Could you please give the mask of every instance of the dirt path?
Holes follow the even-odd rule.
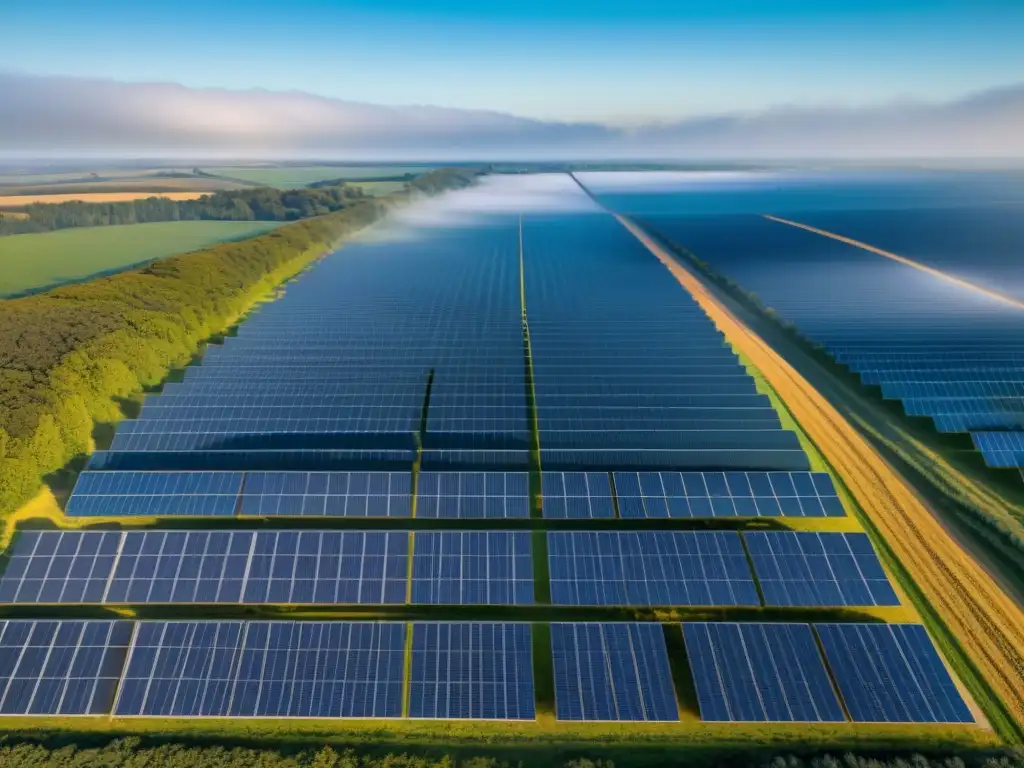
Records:
[[[816,386],[835,391],[839,384],[824,371],[811,382],[742,321],[728,305],[634,223],[620,216],[616,216],[671,272],[702,307],[734,346],[746,354],[784,401],[799,423],[837,472],[924,595],[956,637],[1017,722],[1024,723],[1024,611],[958,543],[909,486]],[[793,349],[795,358],[807,357],[803,350]],[[800,368],[821,368],[808,358],[811,365]]]

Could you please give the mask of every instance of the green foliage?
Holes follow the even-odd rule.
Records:
[[[456,189],[470,186],[480,171],[470,168],[444,168],[417,178],[409,182],[409,188],[428,194],[434,194],[447,189]]]
[[[462,758],[446,755],[389,754],[381,756],[360,754],[351,749],[325,746],[319,749],[291,752],[243,747],[197,746],[174,743],[144,746],[138,738],[123,738],[95,748],[70,745],[50,747],[34,743],[0,744],[0,764],[7,768],[197,768],[514,768],[537,765],[571,768],[616,768],[616,763],[606,758],[575,757],[567,760],[554,755],[532,754],[528,760],[511,762],[484,756]],[[1019,754],[982,752],[927,757],[922,755],[859,755],[853,754],[781,755],[765,758],[759,750],[712,756],[681,749],[663,753],[659,764],[665,766],[716,766],[730,768],[1022,768],[1024,761]]]
[[[121,414],[113,398],[126,396],[160,382],[170,369],[187,363],[205,339],[231,325],[270,289],[336,245],[340,240],[379,219],[400,196],[387,200],[367,200],[334,213],[277,228],[268,234],[158,261],[146,267],[20,299],[0,301],[0,445],[4,459],[0,464],[0,511],[13,511],[37,492],[43,478],[90,448],[94,423],[116,421]],[[432,192],[444,188],[444,182],[430,185]]]
[[[164,222],[214,220],[221,221],[294,221],[335,212],[364,199],[366,195],[359,187],[342,184],[314,189],[281,190],[265,187],[217,192],[194,200],[176,201],[161,197],[114,203],[94,203],[75,201],[60,203],[35,203],[24,206],[25,219],[0,218],[0,235],[36,233],[76,227],[89,227]]]

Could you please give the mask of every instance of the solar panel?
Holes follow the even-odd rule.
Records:
[[[11,558],[0,580],[0,602],[45,604],[246,603],[321,604],[374,603],[405,603],[409,538],[407,532],[313,531],[192,531],[66,531],[22,532],[15,542]]]
[[[806,471],[810,468],[807,454],[795,444],[792,449],[774,448],[767,449],[749,448],[719,449],[624,448],[620,449],[546,447],[542,441],[541,464],[549,470],[570,470],[584,468],[614,471],[631,469],[653,470],[686,468],[690,470],[719,470],[725,469],[766,471],[771,470]]]
[[[863,368],[857,371],[863,383],[880,385],[884,383],[913,383],[972,381],[1024,381],[1024,368],[1003,366],[991,364],[972,367],[965,367],[958,363],[951,361],[940,369],[932,368]]]
[[[478,448],[434,449],[424,448],[421,455],[421,466],[423,470],[432,472],[489,471],[524,472],[528,470],[530,465],[530,452],[525,449],[509,449]]]
[[[0,620],[0,715],[97,715],[110,713],[132,632],[132,623],[124,621],[40,620]]]
[[[808,624],[736,623],[683,623],[683,630],[688,659],[695,683],[702,721],[726,722],[843,722],[845,717]]]
[[[679,605],[761,605],[738,533],[732,532],[659,531],[603,532],[547,532],[548,542],[551,600],[554,605],[622,605],[662,606]]]
[[[116,716],[394,718],[401,717],[406,624],[370,622],[259,622],[221,621],[153,622],[139,622],[115,709]]]
[[[1016,431],[997,431],[991,432],[975,431],[970,434],[976,448],[981,452],[987,466],[995,468],[1018,468],[1024,466],[1024,432]]]
[[[855,722],[971,723],[974,719],[923,626],[907,624],[816,624],[816,629],[847,709]]]
[[[615,518],[615,510],[608,472],[542,472],[541,479],[543,517],[548,518],[576,519],[597,518]]]
[[[409,472],[250,472],[245,474],[245,483],[242,491],[240,513],[247,516],[332,516],[355,517],[411,517],[411,477]]]
[[[553,623],[550,628],[554,668],[556,714],[557,720],[580,721],[678,721],[679,717],[663,632],[661,624],[623,623]]]
[[[897,606],[899,602],[866,533],[814,532],[746,532],[744,536],[766,604],[770,606]]]
[[[419,474],[416,496],[416,516],[424,518],[467,519],[479,519],[526,518],[530,517],[529,476],[524,472],[436,472],[426,471]]]
[[[241,473],[217,472],[108,472],[85,471],[80,474],[65,511],[67,516],[234,516],[242,481]]]
[[[1007,398],[1024,396],[1024,381],[994,381],[970,381],[887,383],[881,385],[883,398],[891,399],[946,397],[963,398]]]
[[[532,661],[531,626],[523,623],[415,623],[413,629],[411,669],[409,687],[409,716],[413,718],[447,719],[532,720],[536,718]]]
[[[836,517],[846,515],[828,473],[814,472],[615,472],[614,479],[620,517],[625,518],[777,517]]]
[[[533,570],[531,551],[531,535],[529,531],[420,531],[415,534],[413,554],[411,600],[413,604],[479,605],[532,605],[534,598]]]
[[[22,531],[17,533],[9,549],[10,556],[0,580],[0,603],[99,603],[103,602],[124,534],[116,531]]]
[[[89,457],[88,468],[94,470],[168,470],[191,471],[200,470],[245,471],[331,471],[342,465],[352,468],[407,470],[417,456],[413,448],[300,449],[252,448],[246,449],[104,451],[96,451]]]

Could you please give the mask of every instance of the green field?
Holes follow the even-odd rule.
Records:
[[[402,176],[406,174],[420,175],[434,169],[429,167],[419,166],[338,166],[256,167],[218,167],[202,169],[207,173],[248,182],[281,188],[298,188],[315,182],[336,179],[354,180]]]
[[[52,232],[0,237],[0,297],[6,297],[129,267],[147,261],[203,248],[221,242],[242,239],[263,233],[278,226],[278,222],[239,222],[198,221],[194,222],[175,222],[69,229]]]
[[[357,186],[362,189],[364,193],[373,196],[385,196],[402,190],[405,186],[405,182],[399,181],[369,181],[365,182],[354,182],[352,186]]]

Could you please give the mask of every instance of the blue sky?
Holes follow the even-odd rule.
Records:
[[[3,0],[0,71],[106,77],[131,82],[177,82],[193,87],[294,89],[332,97],[383,104],[422,104],[495,110],[547,120],[591,120],[622,125],[722,112],[755,111],[776,105],[859,106],[902,99],[947,100],[971,91],[1024,81],[1024,2],[877,0],[798,2],[791,0],[658,1],[654,0],[357,0],[351,3],[322,0],[173,0]]]

